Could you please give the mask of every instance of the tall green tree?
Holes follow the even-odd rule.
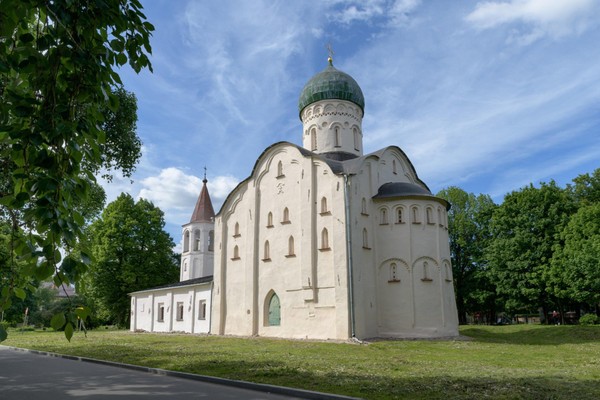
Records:
[[[492,213],[496,206],[491,198],[485,194],[477,196],[472,193],[468,193],[457,187],[450,187],[439,192],[437,196],[445,199],[452,205],[448,213],[449,237],[459,323],[467,324],[467,313],[484,310],[493,312],[492,308],[494,293],[489,289],[489,283],[487,282],[486,265],[483,257],[486,246],[490,239],[490,232],[489,225]]]
[[[148,57],[150,50],[149,39],[154,28],[145,18],[139,0],[53,0],[0,0],[0,173],[4,181],[0,186],[0,204],[11,225],[11,256],[15,255],[28,265],[12,275],[26,278],[9,280],[0,293],[0,310],[9,307],[13,297],[22,295],[27,276],[43,280],[53,275],[57,284],[68,280],[59,269],[61,258],[60,248],[72,249],[76,246],[85,222],[82,212],[75,206],[86,202],[94,182],[94,175],[104,164],[113,165],[112,148],[102,127],[107,122],[106,107],[117,114],[120,100],[114,89],[122,83],[116,70],[128,63],[136,72],[151,67]],[[56,320],[56,326],[66,321],[65,334],[70,339],[74,325],[63,316]],[[83,250],[80,257],[70,257],[70,263],[84,263],[88,260]],[[0,328],[0,341],[6,337],[6,332]],[[130,166],[125,163],[121,166],[126,174]],[[17,268],[17,262],[11,262],[11,268]]]
[[[582,174],[573,179],[573,184],[568,186],[568,188],[572,193],[575,199],[579,203],[600,203],[600,167],[592,173]]]
[[[494,239],[488,247],[486,253],[498,294],[503,298],[506,310],[510,312],[534,312],[541,307],[546,317],[550,305],[555,301],[552,295],[547,289],[546,274],[550,266],[554,246],[560,243],[559,235],[574,210],[573,202],[567,191],[557,186],[555,181],[541,184],[539,188],[530,185],[506,195],[503,202],[494,212],[491,226]]]
[[[572,301],[585,304],[587,309],[595,309],[599,314],[600,294],[600,202],[589,205],[584,205],[571,217],[567,225],[561,233],[562,244],[556,246],[552,261],[552,268],[548,274],[549,280],[548,285],[550,290],[560,299],[565,302]]]
[[[173,251],[174,242],[163,229],[165,224],[163,212],[149,201],[142,199],[137,202],[128,194],[121,194],[116,200],[108,205],[100,218],[90,226],[89,235],[94,259],[83,279],[83,284],[77,289],[96,303],[100,317],[120,326],[126,326],[129,321],[130,300],[127,293],[177,281],[179,274],[179,267],[176,263]]]

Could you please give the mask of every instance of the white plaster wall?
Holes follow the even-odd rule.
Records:
[[[345,259],[345,238],[337,236],[344,219],[343,188],[338,186],[339,177],[335,176],[328,167],[303,156],[293,146],[282,144],[273,148],[259,160],[253,175],[225,204],[216,221],[216,234],[222,254],[227,253],[227,257],[219,257],[215,264],[215,286],[213,313],[222,312],[222,319],[212,327],[212,333],[301,338],[347,338],[347,293],[345,285],[345,262],[335,266],[334,260]],[[268,300],[274,291],[278,295],[281,305],[281,326],[268,326]],[[329,229],[330,249],[319,251],[322,227]],[[322,196],[328,197],[331,213],[319,214]],[[289,256],[289,236],[294,236],[294,256]],[[231,260],[235,244],[239,247],[240,260]],[[282,219],[285,207],[289,209],[289,222]],[[267,227],[269,211],[273,216],[273,227]],[[240,236],[233,236],[236,222],[240,227]],[[269,241],[269,258],[265,256],[265,241]],[[278,165],[281,160],[283,173],[279,174]]]

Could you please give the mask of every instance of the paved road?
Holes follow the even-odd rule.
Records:
[[[229,399],[275,400],[286,399],[297,399],[301,397],[292,397],[194,380],[156,374],[89,362],[41,355],[0,346],[0,400],[39,400],[79,398],[93,400],[118,398],[123,400],[130,399],[158,399],[179,398],[194,399],[201,398],[214,400]]]

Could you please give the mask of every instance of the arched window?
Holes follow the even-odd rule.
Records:
[[[357,128],[353,128],[354,142],[354,146],[355,150],[360,150],[360,135]]]
[[[427,207],[426,210],[426,214],[427,224],[434,224],[433,217],[433,211],[431,207]]]
[[[404,223],[403,209],[402,207],[398,207],[396,210],[396,223],[399,224]]]
[[[365,228],[363,228],[363,248],[368,249],[369,249],[368,234],[367,229]]]
[[[270,247],[268,239],[266,242],[265,240],[264,247],[263,260],[270,260]]]
[[[397,282],[400,280],[398,279],[397,264],[395,263],[391,263],[390,266],[390,276],[389,280],[392,282]]]
[[[212,229],[210,232],[209,230],[208,241],[208,250],[209,252],[213,252],[214,250],[214,232]]]
[[[239,253],[239,248],[236,244],[233,249],[233,255],[232,259],[238,259],[240,258]]]
[[[438,222],[439,226],[443,226],[442,214],[441,213],[441,208],[438,207],[437,212]]]
[[[272,212],[269,212],[267,216],[267,227],[273,227],[273,216]]]
[[[429,266],[427,261],[423,262],[423,278],[420,280],[425,281],[432,281],[429,274]]]
[[[388,224],[388,220],[387,209],[384,208],[380,210],[380,224],[384,225],[387,224]]]
[[[237,237],[241,236],[240,233],[240,229],[239,224],[240,223],[236,222],[234,228],[234,235],[232,236]]]
[[[194,243],[193,250],[196,251],[197,251],[201,250],[200,241],[200,229],[199,231],[198,229],[194,231]]]
[[[279,161],[277,165],[277,176],[280,177],[284,175],[283,172],[283,166],[282,161]]]
[[[183,271],[186,272],[187,272],[187,261],[184,261],[183,266]]]
[[[288,240],[288,256],[294,256],[295,254],[294,244],[294,240],[293,236],[290,236]]]
[[[280,326],[281,322],[281,316],[280,301],[278,296],[274,292],[268,300],[268,311],[267,326]]]
[[[341,138],[339,125],[334,128],[334,133],[335,147],[341,147]]]
[[[312,128],[310,132],[311,145],[311,149],[312,151],[316,151],[317,149],[317,136],[316,129],[314,128]]]
[[[327,199],[326,197],[322,197],[321,202],[321,213],[327,213],[328,211],[327,203]]]
[[[289,210],[286,206],[283,211],[282,222],[283,223],[289,223],[290,221]]]
[[[187,252],[189,251],[190,237],[190,232],[186,230],[184,234],[183,252]]]
[[[362,198],[361,205],[361,214],[366,215],[368,215],[367,210],[366,199],[364,198]]]
[[[393,174],[397,174],[397,169],[396,160],[394,160],[396,159],[392,160],[392,170]]]
[[[413,224],[419,224],[420,222],[419,215],[419,211],[418,207],[414,206],[416,207],[412,207],[412,210]]]
[[[452,273],[450,265],[446,262],[444,263],[445,277],[446,282],[452,282]]]
[[[328,230],[325,228],[324,227],[321,233],[321,249],[329,249]]]

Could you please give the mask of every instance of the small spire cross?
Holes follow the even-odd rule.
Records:
[[[204,177],[203,182],[206,182],[207,180],[206,175],[207,177],[207,169],[205,165],[204,168]]]
[[[330,65],[333,65],[333,55],[335,54],[332,48],[331,43],[328,43],[326,46],[326,48],[328,52],[328,61]]]

